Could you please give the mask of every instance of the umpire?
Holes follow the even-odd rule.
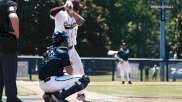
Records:
[[[5,88],[5,93],[7,97],[7,98],[6,102],[22,102],[21,100],[17,98],[17,88],[16,83],[17,65],[17,54],[16,50],[17,46],[17,41],[19,38],[19,19],[16,13],[17,5],[17,1],[15,0],[0,0],[0,102],[2,102],[2,96],[4,86]]]

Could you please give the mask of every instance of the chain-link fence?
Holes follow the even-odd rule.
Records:
[[[130,58],[129,61],[131,70],[131,74],[130,77],[135,81],[160,81],[161,77],[161,75],[164,75],[163,77],[164,77],[166,81],[176,81],[176,79],[178,79],[182,78],[182,63],[181,65],[182,60],[180,59],[172,59],[166,60],[156,59],[136,58]],[[85,73],[90,76],[91,76],[94,81],[112,81],[116,80],[119,81],[120,79],[120,77],[118,73],[119,72],[117,67],[116,66],[116,62],[114,58],[88,57],[82,57],[82,61],[85,69]],[[19,56],[18,67],[18,79],[33,80],[38,80],[37,78],[37,74],[39,65],[41,62],[42,56]],[[164,72],[165,73],[161,74],[160,69],[161,64],[162,64],[165,66],[164,68]]]

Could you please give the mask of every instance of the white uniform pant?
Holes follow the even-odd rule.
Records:
[[[72,48],[68,50],[68,55],[69,53],[70,60],[73,70],[73,74],[75,74],[84,75],[85,73],[84,74],[84,69],[83,65],[81,61],[81,59],[76,50],[74,46]]]
[[[121,81],[125,81],[125,74],[127,78],[127,81],[130,81],[130,75],[131,69],[128,61],[123,61],[123,63],[117,63],[117,68],[118,68],[120,73]]]
[[[66,75],[64,76],[58,77],[54,76],[50,77],[50,80],[46,82],[42,81],[39,82],[40,88],[45,92],[54,92],[59,91],[61,92],[64,88],[65,90],[68,89],[74,85],[75,85],[76,81],[78,83],[80,83],[79,80],[82,76],[83,75]]]
[[[85,73],[84,74],[84,69],[83,65],[81,61],[81,59],[76,50],[74,46],[72,48],[68,50],[68,55],[69,53],[70,60],[73,70],[73,75],[84,75]],[[79,94],[84,94],[84,91],[82,90],[77,93]]]

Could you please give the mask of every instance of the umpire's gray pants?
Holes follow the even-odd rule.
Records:
[[[0,102],[2,98],[3,89],[5,86],[5,93],[7,97],[7,102],[16,102],[17,90],[16,82],[17,66],[17,55],[15,54],[0,54]]]

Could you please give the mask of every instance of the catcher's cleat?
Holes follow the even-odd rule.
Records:
[[[54,92],[53,94],[52,92],[50,96],[51,98],[50,97],[51,101],[49,102],[70,102],[61,97],[59,92]]]
[[[86,101],[86,97],[85,94],[77,94],[77,98],[79,101],[86,102],[91,102],[87,100]]]
[[[132,82],[130,81],[128,81],[128,84],[132,84]]]
[[[55,97],[52,93],[45,93],[43,96],[44,102],[67,102],[69,101],[60,100]]]
[[[77,99],[81,101],[85,100],[86,96],[85,98],[85,94],[77,94]]]
[[[125,84],[125,81],[122,81],[122,84]]]

